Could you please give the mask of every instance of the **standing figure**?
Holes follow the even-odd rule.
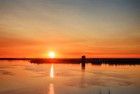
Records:
[[[86,57],[84,54],[82,57],[82,61],[81,66],[82,70],[86,70],[85,69]]]

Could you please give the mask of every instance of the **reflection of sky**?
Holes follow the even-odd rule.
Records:
[[[54,49],[62,54],[62,57],[79,57],[80,54],[86,54],[91,56],[106,55],[112,56],[114,55],[118,56],[121,55],[125,56],[127,55],[134,56],[140,55],[139,46],[140,35],[139,30],[139,26],[140,0],[0,0],[0,43],[0,57],[11,56],[15,57],[17,56],[26,57],[30,56],[31,57],[38,55],[37,57],[43,56],[42,54],[47,50]]]
[[[4,70],[0,70],[0,74],[1,73],[0,75],[11,75],[11,76],[14,75],[12,72]]]
[[[111,66],[105,65],[99,66],[87,64],[86,67],[85,71],[82,70],[80,65],[78,64],[55,64],[55,78],[53,79],[50,78],[50,69],[52,65],[50,64],[39,64],[41,65],[33,64],[29,63],[25,61],[21,62],[15,61],[15,63],[7,62],[3,62],[3,64],[1,60],[0,67],[1,68],[0,70],[4,70],[9,72],[13,74],[14,75],[7,75],[3,74],[2,75],[3,71],[0,71],[0,94],[11,94],[11,92],[14,94],[42,94],[67,94],[68,91],[70,93],[68,94],[73,94],[73,92],[76,92],[76,94],[97,94],[101,91],[103,93],[108,92],[109,88],[112,93],[114,94],[134,94],[132,93],[138,94],[139,90],[140,83],[139,78],[140,80],[139,72],[140,74],[140,67],[139,65],[133,66],[126,66],[128,65],[120,66]],[[8,66],[11,68],[6,68],[2,67],[2,66]],[[19,65],[17,66],[12,67],[14,66],[13,65]]]

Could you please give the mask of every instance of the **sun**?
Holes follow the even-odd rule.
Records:
[[[48,53],[48,57],[51,58],[55,58],[56,55],[54,51],[49,51]]]

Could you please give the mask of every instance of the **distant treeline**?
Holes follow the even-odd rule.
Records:
[[[81,58],[56,58],[52,59],[48,58],[0,58],[0,60],[27,60],[31,63],[41,64],[43,63],[47,63],[45,64],[50,63],[59,63],[57,64],[62,63],[67,63],[65,64],[69,63],[76,64],[81,63],[83,62]],[[140,58],[87,58],[84,63],[89,63],[101,65],[99,64],[127,64],[131,65],[140,64]]]

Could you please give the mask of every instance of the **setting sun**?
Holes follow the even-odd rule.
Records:
[[[56,55],[54,51],[50,51],[49,53],[48,51],[48,57],[51,58],[55,58]]]

